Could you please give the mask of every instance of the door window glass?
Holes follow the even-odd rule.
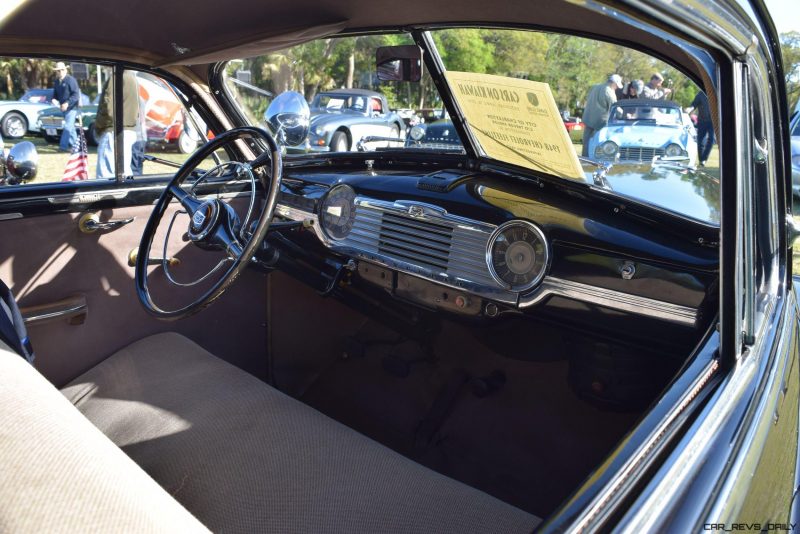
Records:
[[[122,145],[124,153],[118,170],[116,157],[113,70],[111,66],[79,62],[45,60],[36,58],[0,58],[0,75],[4,81],[0,86],[0,136],[2,140],[3,156],[0,160],[0,185],[7,186],[92,180],[106,180],[142,176],[171,175],[211,134],[196,111],[186,107],[177,89],[165,80],[150,73],[131,70],[123,71]],[[23,165],[10,166],[5,164],[12,151]],[[227,157],[222,152],[209,160],[213,164]]]

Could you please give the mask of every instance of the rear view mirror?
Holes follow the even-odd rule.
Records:
[[[395,46],[379,47],[376,52],[376,66],[378,79],[382,81],[407,81],[416,82],[420,81],[423,69],[422,64],[422,51],[417,45],[403,45]]]

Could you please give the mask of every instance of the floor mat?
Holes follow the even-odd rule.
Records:
[[[476,340],[468,328],[447,322],[431,348],[425,349],[410,343],[372,344],[358,356],[340,356],[306,391],[301,400],[354,429],[435,470],[477,488],[540,517],[548,515],[577,488],[634,423],[639,414],[606,412],[579,399],[567,385],[568,362],[547,357],[544,361],[510,359],[497,354]],[[358,340],[392,339],[391,332],[370,322],[352,336]],[[405,377],[396,371],[396,359],[412,361]],[[427,349],[435,355],[435,359],[420,359]]]

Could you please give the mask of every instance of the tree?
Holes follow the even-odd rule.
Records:
[[[793,110],[796,103],[800,98],[800,32],[793,31],[780,35],[781,49],[783,61],[788,102],[791,110]]]

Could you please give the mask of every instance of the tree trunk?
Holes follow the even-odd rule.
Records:
[[[353,82],[355,66],[355,49],[353,49],[350,54],[348,58],[348,63],[346,80],[345,87],[349,89],[353,87]]]
[[[331,55],[334,49],[335,41],[332,39],[326,39],[326,45],[325,50],[323,54],[323,59],[327,62]],[[311,102],[311,101],[319,90],[320,83],[319,81],[311,87],[305,94],[308,101]]]

